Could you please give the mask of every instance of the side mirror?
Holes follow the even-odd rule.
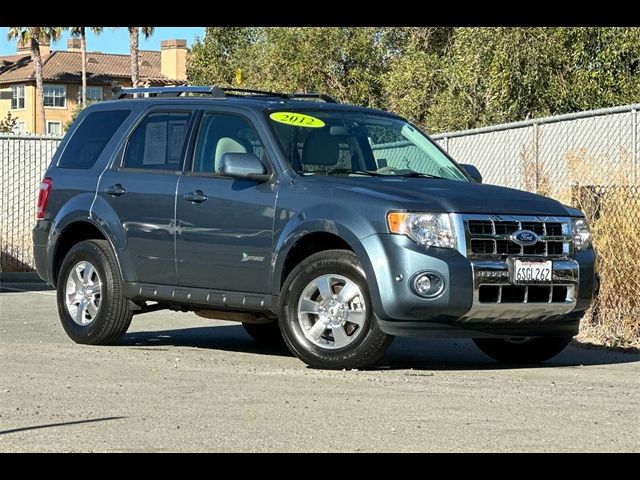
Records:
[[[270,177],[263,163],[253,153],[226,153],[222,155],[220,171],[223,175],[234,178],[262,182],[267,181]]]
[[[461,164],[461,165],[468,175],[474,180],[479,183],[482,183],[482,176],[478,169],[473,165],[471,164]]]

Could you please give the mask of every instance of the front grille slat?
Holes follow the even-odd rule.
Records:
[[[522,254],[522,247],[519,245],[509,240],[496,240],[496,253],[500,255],[518,254]]]
[[[540,303],[564,303],[568,301],[568,287],[561,285],[537,286],[531,285],[527,286],[515,285],[480,285],[478,292],[479,303],[509,304]]]
[[[472,220],[468,222],[468,228],[470,233],[474,235],[493,235],[493,229],[492,222],[487,220],[487,221],[480,220],[480,221]]]
[[[496,235],[508,235],[520,229],[518,222],[499,221],[494,222],[495,226],[495,231]]]
[[[570,237],[563,230],[563,222],[555,221],[534,221],[528,218],[520,221],[516,216],[516,220],[474,219],[466,220],[466,230],[470,255],[484,258],[491,257],[503,257],[513,255],[556,257],[566,256],[571,252]],[[521,246],[510,239],[510,235],[519,230],[528,230],[537,234],[541,239],[533,245]]]

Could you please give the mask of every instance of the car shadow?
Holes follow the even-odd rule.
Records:
[[[490,370],[495,369],[569,367],[628,363],[640,361],[640,350],[630,349],[626,351],[591,345],[584,346],[574,341],[561,354],[546,362],[534,365],[503,365],[491,359],[478,350],[470,339],[435,339],[398,337],[375,370]],[[285,345],[266,345],[256,342],[246,333],[241,325],[225,325],[221,326],[199,327],[148,332],[136,332],[127,334],[119,343],[119,345],[154,350],[167,350],[161,347],[179,346],[267,355],[292,356]]]
[[[258,343],[247,334],[242,326],[238,324],[206,327],[197,327],[169,330],[146,332],[136,332],[128,333],[119,341],[119,345],[141,347],[155,349],[168,346],[191,347],[206,349],[240,352],[268,355],[293,356],[282,341],[282,345],[267,345]]]
[[[397,338],[394,342],[380,364],[376,369],[383,370],[409,369],[420,370],[487,370],[570,367],[628,363],[640,361],[640,354],[638,349],[630,349],[626,351],[604,347],[584,346],[574,340],[563,352],[548,361],[537,364],[509,365],[500,363],[483,354],[475,345],[471,339],[443,339]]]

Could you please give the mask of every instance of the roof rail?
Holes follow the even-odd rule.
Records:
[[[294,99],[298,98],[302,99],[307,98],[314,99],[318,99],[322,100],[327,103],[340,103],[335,99],[329,95],[318,93],[293,93],[288,95],[288,97]]]
[[[169,87],[144,87],[122,88],[114,92],[112,99],[123,99],[128,95],[143,94],[151,96],[184,96],[184,94],[192,93],[207,94],[211,95],[215,98],[223,98],[226,96],[223,90],[214,86],[171,86]]]
[[[283,93],[251,89],[240,88],[232,87],[223,87],[219,88],[224,92],[229,92],[233,94],[234,92],[241,93],[254,94],[266,96],[278,97],[285,98],[289,98],[290,95]]]
[[[159,97],[164,96],[170,97],[173,96],[177,97],[195,93],[211,95],[214,98],[226,98],[227,93],[236,96],[237,93],[243,94],[256,95],[267,97],[274,97],[286,99],[318,99],[328,103],[340,103],[335,99],[329,95],[318,93],[282,93],[260,90],[230,87],[202,86],[193,86],[180,85],[176,86],[156,87],[144,87],[122,88],[114,92],[112,99],[122,99],[130,95],[133,96],[139,95]]]

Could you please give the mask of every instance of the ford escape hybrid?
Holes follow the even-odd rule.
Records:
[[[34,239],[37,272],[56,289],[59,315],[67,335],[80,344],[111,344],[124,335],[134,315],[164,308],[195,312],[203,317],[240,321],[250,336],[261,342],[282,341],[308,365],[325,368],[363,368],[380,360],[395,335],[470,337],[484,353],[502,362],[525,363],[544,361],[559,353],[577,332],[579,320],[597,290],[594,252],[587,223],[580,211],[548,198],[517,190],[482,184],[477,168],[458,164],[414,125],[391,113],[337,103],[325,95],[283,94],[211,87],[169,87],[119,90],[113,100],[86,107],[66,135],[51,162],[40,187]]]

